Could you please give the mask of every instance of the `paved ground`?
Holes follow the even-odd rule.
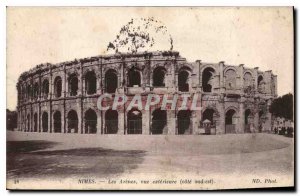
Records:
[[[126,135],[92,135],[62,134],[16,133],[10,132],[7,136],[7,179],[49,179],[80,178],[84,177],[102,179],[118,178],[142,176],[156,177],[186,175],[206,177],[217,176],[242,176],[276,177],[290,180],[293,175],[293,139],[271,134],[259,134],[205,135],[162,136],[156,135],[147,136],[139,135],[130,136]]]

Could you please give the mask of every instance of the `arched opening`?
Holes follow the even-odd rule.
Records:
[[[42,87],[42,91],[44,99],[45,98],[47,98],[49,93],[49,82],[46,78],[43,82]]]
[[[78,93],[78,79],[76,75],[77,74],[71,74],[69,77],[68,81],[69,85],[68,88],[69,86],[69,92],[70,96],[76,96]]]
[[[62,125],[61,122],[61,113],[58,111],[56,111],[53,116],[54,123],[53,121],[54,128],[54,132],[56,133],[60,133],[61,131],[62,126],[60,125]]]
[[[31,126],[30,114],[28,114],[27,117],[27,127],[26,128],[27,132],[30,132],[31,131],[30,127],[31,128],[30,124]]]
[[[250,86],[251,88],[253,80],[252,77],[252,75],[248,72],[247,71],[244,75],[244,79],[243,77],[244,81],[244,87],[249,87]]]
[[[211,129],[214,125],[215,127],[214,117],[214,113],[215,113],[213,109],[208,108],[208,109],[205,110],[202,114],[202,125],[205,131],[205,134],[211,134]]]
[[[225,72],[226,82],[226,89],[228,90],[232,90],[236,89],[236,74],[235,70],[231,69],[229,69]]]
[[[191,134],[191,130],[190,126],[191,122],[191,111],[189,110],[180,110],[177,115],[178,127],[178,133],[179,135],[184,134]]]
[[[236,133],[236,127],[235,127],[237,123],[236,120],[236,111],[232,109],[231,109],[226,112],[225,123],[225,133]]]
[[[85,118],[84,116],[85,122],[85,133],[88,134],[95,134],[97,131],[97,115],[95,111],[91,109],[90,109],[85,112]]]
[[[189,85],[188,81],[189,77],[189,72],[187,70],[183,69],[184,70],[179,71],[178,78],[178,90],[182,92],[188,92],[189,90]]]
[[[54,93],[56,98],[57,98],[61,97],[62,89],[62,82],[61,77],[57,76],[54,81]]]
[[[116,110],[112,110],[110,109],[105,112],[105,134],[117,134],[118,132],[118,112]]]
[[[133,67],[128,71],[128,87],[140,87],[141,85],[141,76],[140,71]]]
[[[31,90],[31,85],[28,85],[27,90],[27,98],[30,99],[31,97],[31,92],[32,88]]]
[[[43,112],[42,117],[42,128],[43,132],[48,132],[48,113],[47,112]]]
[[[37,99],[39,94],[39,87],[38,83],[35,83],[34,86],[33,95],[34,93],[34,98]]]
[[[264,90],[264,83],[263,76],[260,75],[258,78],[258,82],[257,80],[258,84],[258,91],[262,93]]]
[[[115,93],[118,86],[118,79],[117,74],[115,70],[109,69],[111,70],[108,70],[105,74],[105,91],[108,93]]]
[[[127,123],[127,133],[130,134],[142,134],[142,115],[141,111],[140,111],[136,109],[133,109],[128,112]]]
[[[152,118],[151,131],[152,134],[163,134],[165,127],[166,129],[167,121],[167,114],[166,110],[161,110],[160,108],[155,110],[154,110],[152,114]]]
[[[245,124],[245,133],[250,133],[251,132],[250,123],[250,119],[251,111],[252,110],[249,109],[245,110],[245,120],[244,118]]]
[[[91,95],[96,93],[96,75],[94,71],[90,71],[86,73],[85,78],[85,82],[86,94]]]
[[[153,87],[165,87],[165,80],[166,70],[162,67],[157,67],[153,72]]]
[[[34,115],[34,130],[32,131],[37,132],[38,130],[38,116],[36,112]]]
[[[212,92],[212,85],[213,87],[212,81],[214,74],[215,70],[213,68],[209,67],[207,68],[205,68],[202,74],[202,82],[203,92]]]
[[[78,133],[78,119],[77,112],[73,110],[69,111],[69,112],[67,116],[67,132],[70,133]]]

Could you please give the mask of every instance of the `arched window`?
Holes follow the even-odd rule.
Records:
[[[191,111],[189,110],[180,110],[177,115],[178,129],[178,133],[179,135],[184,134],[191,134],[191,126],[190,128],[191,120]]]
[[[43,132],[48,132],[48,113],[47,112],[43,112],[42,117],[42,128]]]
[[[84,116],[85,122],[85,133],[88,134],[95,134],[97,131],[97,115],[95,111],[91,109],[90,109],[85,112],[85,118]]]
[[[118,112],[116,110],[112,110],[110,109],[105,112],[105,129],[104,133],[107,134],[117,134],[118,130]]]
[[[212,126],[213,124],[214,126],[214,110],[212,109],[207,109],[203,112],[202,117],[202,121],[207,120],[209,120]]]
[[[94,71],[90,71],[86,73],[85,78],[85,82],[86,94],[91,95],[91,94],[95,94],[96,92],[97,85],[96,84],[96,76]]]
[[[133,87],[137,86],[140,87],[141,85],[141,76],[140,71],[133,67],[128,71],[128,87]]]
[[[205,68],[202,74],[202,82],[203,92],[212,92],[213,82],[212,80],[215,73],[215,70],[213,68],[207,67],[209,68]]]
[[[56,98],[57,98],[61,97],[62,91],[62,82],[61,77],[57,76],[54,81],[54,93]]]
[[[73,110],[69,111],[69,112],[67,116],[67,132],[70,133],[78,133],[78,119],[77,112]]]
[[[127,116],[127,133],[130,134],[142,134],[142,115],[141,111],[140,111],[136,109],[133,109],[129,111]]]
[[[178,78],[178,90],[182,92],[188,92],[189,90],[189,78],[190,74],[188,70],[183,68],[179,71]]]
[[[153,111],[152,116],[151,133],[154,134],[163,134],[165,127],[166,129],[167,121],[167,114],[166,110],[161,110],[160,108]]]
[[[228,90],[232,90],[236,89],[236,74],[235,70],[231,69],[229,69],[225,72],[226,82],[226,89]]]
[[[247,87],[252,86],[253,81],[252,76],[249,72],[248,72],[244,74],[244,79],[243,77],[244,81],[244,87]]]
[[[153,86],[156,87],[165,87],[165,80],[166,70],[162,67],[157,67],[153,72]]]
[[[228,133],[236,133],[235,129],[237,128],[235,127],[237,123],[236,111],[232,109],[231,109],[227,111],[225,117],[226,115],[225,120],[225,132]]]
[[[37,83],[34,84],[34,89],[33,94],[35,99],[37,99],[39,94],[39,84]]]
[[[115,93],[118,86],[118,79],[116,71],[112,69],[111,69],[107,71],[106,70],[105,77],[105,92],[110,93]]]
[[[45,99],[48,97],[49,91],[49,82],[46,78],[43,82],[42,86],[42,90],[43,96]]]
[[[31,86],[32,85],[28,85],[27,88],[27,98],[30,99],[32,94],[31,89],[32,91]]]
[[[264,91],[264,83],[265,85],[264,81],[263,76],[260,75],[258,78],[258,91],[261,93],[265,92]]]
[[[78,93],[78,79],[76,75],[77,74],[71,74],[69,77],[68,82],[69,86],[68,84],[69,94],[71,96],[76,96]]]
[[[62,128],[61,117],[61,113],[59,111],[55,111],[53,115],[53,122],[54,132],[56,133],[60,133]]]

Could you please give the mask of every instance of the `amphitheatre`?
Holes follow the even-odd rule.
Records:
[[[18,115],[18,131],[27,132],[78,134],[119,134],[123,135],[136,134],[144,134],[148,135],[157,134],[179,135],[200,134],[217,134],[267,132],[272,131],[272,115],[268,109],[273,99],[277,97],[277,76],[273,74],[271,70],[261,72],[258,67],[248,68],[242,64],[237,66],[229,65],[224,62],[208,63],[199,60],[190,63],[176,51],[163,51],[161,52],[145,52],[133,54],[123,53],[92,57],[54,64],[47,63],[38,65],[20,75],[17,85],[18,95],[17,111]],[[102,94],[109,94],[113,97],[126,95],[129,101],[136,95],[140,95],[142,102],[146,103],[147,95],[154,94],[161,97],[165,95],[172,97],[176,94],[180,97],[174,110],[163,110],[159,104],[151,106],[149,110],[133,108],[129,111],[126,110],[127,104],[114,110],[108,107],[106,111],[98,110],[97,101]],[[178,106],[183,100],[184,95],[199,96],[197,103],[201,110],[182,109]],[[104,101],[104,105],[111,101]]]

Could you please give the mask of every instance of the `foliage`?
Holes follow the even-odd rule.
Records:
[[[171,36],[168,32],[166,26],[161,22],[156,20],[152,17],[153,18],[147,18],[133,19],[124,26],[121,29],[119,33],[114,41],[109,43],[107,47],[107,51],[114,51],[115,53],[122,52],[129,52],[134,53],[151,49],[155,45],[156,45],[158,41],[160,45],[162,42],[166,42],[168,46],[167,50],[173,50],[173,40]]]
[[[293,120],[293,96],[290,92],[289,94],[284,95],[281,97],[279,97],[273,101],[270,108],[270,112],[277,117],[283,117],[286,119]]]

